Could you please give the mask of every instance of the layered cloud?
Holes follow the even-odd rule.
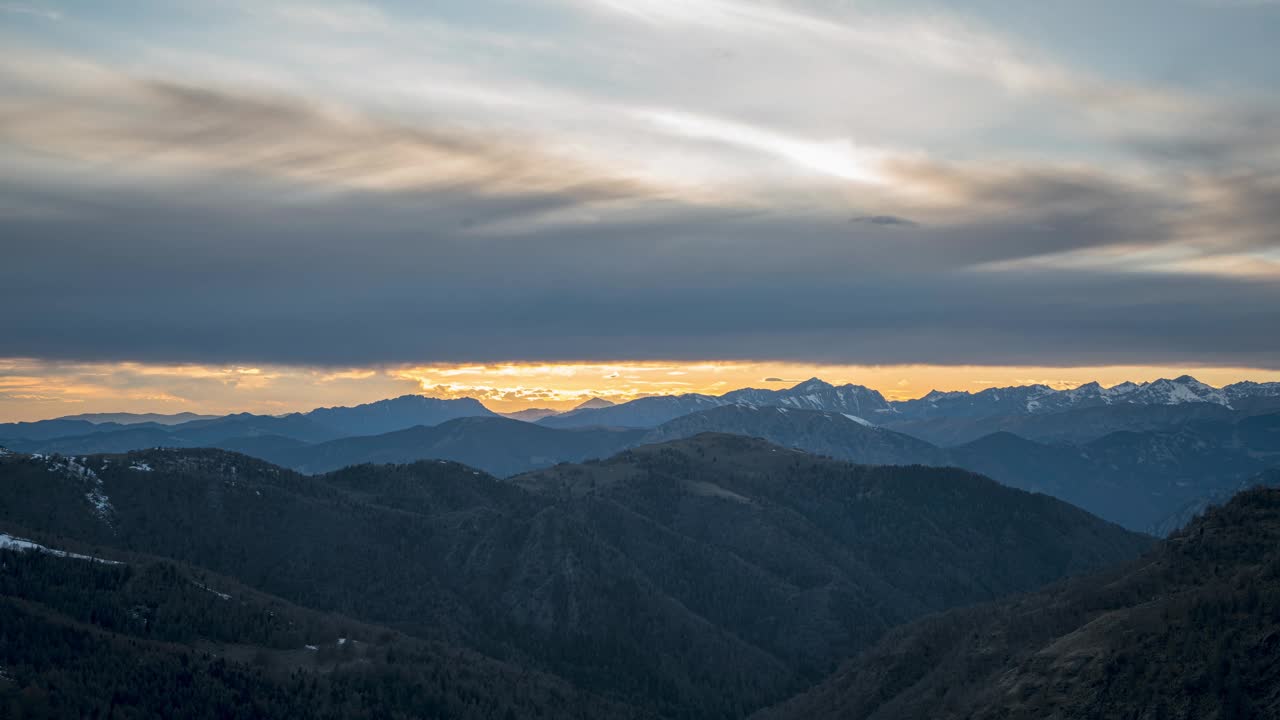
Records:
[[[113,43],[120,21],[60,9],[57,36],[30,24],[0,62],[0,192],[2,356],[159,364],[328,366],[338,373],[391,364],[590,360],[733,360],[1000,365],[1181,364],[1280,367],[1280,182],[1280,132],[1270,94],[1245,82],[1218,94],[1147,67],[1091,66],[1057,47],[955,12],[857,12],[820,2],[550,0],[506,10],[445,2],[434,17],[397,4],[243,3],[144,5],[155,17],[126,53]],[[431,381],[440,392],[523,392],[509,386]],[[203,23],[204,33],[182,45],[183,23]]]

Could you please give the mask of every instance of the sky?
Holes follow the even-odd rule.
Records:
[[[1190,371],[1209,382],[1280,379],[1280,5],[1263,0],[1134,0],[1046,3],[817,0],[461,0],[357,2],[245,0],[0,0],[0,420],[29,419],[100,410],[165,411],[288,410],[372,400],[401,392],[473,393],[508,408],[682,390],[702,391],[812,376],[863,383],[899,397],[1042,378],[1063,383],[1151,379]]]

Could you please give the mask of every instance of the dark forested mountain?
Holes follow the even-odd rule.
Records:
[[[978,472],[1013,487],[1052,495],[1132,529],[1166,533],[1181,525],[1169,519],[1184,516],[1187,508],[1228,496],[1266,467],[1280,466],[1280,414],[1251,417],[1236,421],[1186,423],[1169,432],[1115,432],[1081,445],[1059,445],[1032,441],[1009,433],[996,433],[955,448],[942,448],[884,428],[868,427],[843,415],[799,410],[726,406],[672,420],[645,435],[645,442],[684,437],[708,430],[763,438],[778,444],[853,462],[955,466]]]
[[[1280,490],[1260,489],[1242,493],[1168,539],[1146,557],[1116,569],[1059,583],[1025,597],[929,617],[888,633],[873,649],[859,656],[814,689],[758,716],[759,720],[887,720],[897,718],[1178,718],[1280,718],[1280,511]]]
[[[637,717],[633,709],[582,693],[558,678],[500,663],[468,650],[417,638],[336,615],[308,610],[203,570],[156,558],[128,554],[128,563],[88,561],[44,551],[0,549],[0,715],[6,717],[335,718],[439,717],[484,719],[510,717]]]
[[[461,418],[433,427],[420,427],[374,436],[347,437],[315,443],[297,437],[326,437],[329,431],[301,414],[279,418],[245,415],[166,428],[147,426],[70,438],[14,443],[16,449],[47,453],[82,454],[161,446],[182,447],[212,446],[241,452],[307,473],[325,472],[352,464],[444,459],[463,462],[503,477],[567,462],[603,457],[634,445],[688,437],[703,432],[724,432],[754,437],[851,462],[962,467],[1013,487],[1052,495],[1133,530],[1163,534],[1175,527],[1186,511],[1239,489],[1242,483],[1270,467],[1280,466],[1280,412],[1242,418],[1223,407],[1202,402],[1173,406],[1119,406],[1022,417],[1046,427],[1060,417],[1080,415],[1059,428],[1088,423],[1102,427],[1107,420],[1090,417],[1095,411],[1125,415],[1135,423],[1145,418],[1160,429],[1145,431],[1115,431],[1078,443],[1041,442],[1000,431],[954,447],[942,448],[885,427],[872,426],[858,415],[770,406],[720,405],[676,418],[650,430],[597,427],[559,429],[497,417]],[[1182,418],[1166,427],[1155,412]],[[622,404],[604,410],[627,409]]]
[[[1268,467],[1280,465],[1280,413],[1232,422],[1191,423],[1166,432],[1116,432],[1082,445],[1051,445],[1027,440],[1008,433],[998,433],[946,451],[948,462],[987,475],[1012,486],[1053,495],[1132,529],[1157,532],[1169,516],[1189,504],[1220,496]]]
[[[1253,488],[1280,488],[1280,467],[1263,472],[1238,483],[1234,486],[1228,486],[1205,497],[1197,498],[1176,509],[1152,528],[1158,537],[1164,537],[1172,534],[1187,526],[1197,517],[1213,506],[1226,504],[1237,494]]]
[[[255,448],[253,441],[237,440],[222,446],[308,473],[325,472],[360,463],[404,463],[427,459],[443,459],[465,463],[499,476],[507,476],[555,464],[609,456],[638,442],[644,431],[603,428],[559,430],[501,417],[473,417],[456,419],[433,427],[418,427],[371,437],[350,437],[313,445],[290,444],[287,440],[274,439]]]
[[[1156,432],[1114,432],[1078,446],[1036,442],[1002,431],[957,447],[943,449],[909,436],[878,427],[868,427],[843,415],[798,410],[728,406],[672,420],[645,435],[645,442],[688,436],[704,431],[719,431],[764,438],[775,443],[854,462],[955,466],[978,472],[1009,486],[1052,495],[1135,530],[1166,533],[1181,526],[1169,518],[1184,517],[1187,508],[1228,496],[1265,468],[1280,465],[1280,414],[1214,421],[1184,423],[1171,430]]]
[[[733,435],[705,435],[629,451],[608,461],[561,466],[505,482],[459,464],[437,461],[395,466],[358,466],[319,476],[305,476],[250,458],[219,450],[155,450],[91,457],[35,457],[13,453],[0,457],[0,523],[40,540],[58,536],[77,552],[127,559],[138,553],[167,556],[293,603],[386,627],[421,641],[460,645],[503,661],[559,675],[583,690],[669,717],[737,717],[812,682],[894,625],[922,614],[1034,588],[1045,582],[1135,556],[1149,541],[1050,498],[1023,493],[959,470],[853,466]],[[141,646],[127,644],[110,662],[131,662]],[[64,654],[41,668],[71,661]],[[154,688],[172,681],[153,677]]]

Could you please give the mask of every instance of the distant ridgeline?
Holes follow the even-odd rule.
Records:
[[[68,419],[0,425],[0,445],[27,452],[70,455],[125,452],[152,447],[215,447],[240,452],[306,473],[321,473],[360,463],[403,463],[432,458],[461,462],[502,477],[614,454],[626,448],[708,432],[740,434],[857,463],[963,467],[1017,488],[1051,494],[1134,530],[1164,535],[1183,524],[1200,509],[1256,482],[1262,472],[1280,465],[1280,383],[1239,383],[1218,389],[1187,377],[1103,388],[1095,383],[1060,392],[1042,385],[991,389],[976,393],[932,393],[916,401],[888,402],[876,391],[856,385],[835,386],[813,379],[784,390],[740,389],[720,396],[698,395],[647,397],[618,405],[592,400],[564,414],[541,410],[502,418],[472,399],[448,400],[408,396],[350,408],[328,408],[278,417],[243,414],[178,422],[166,417],[111,415],[108,422]]]
[[[738,718],[800,692],[904,622],[939,611],[991,600],[1132,559],[1153,542],[1050,497],[1025,493],[958,469],[854,465],[735,435],[711,434],[629,449],[605,461],[560,466],[503,480],[460,464],[442,461],[358,466],[311,477],[222,449],[176,449],[71,457],[2,453],[0,480],[0,580],[0,708],[10,717],[576,717]]]

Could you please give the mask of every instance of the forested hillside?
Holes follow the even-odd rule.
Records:
[[[0,550],[0,715],[10,718],[334,718],[407,718],[640,717],[634,710],[581,692],[557,678],[494,661],[467,650],[413,638],[390,629],[304,609],[251,590],[232,580],[170,562],[130,555],[128,563],[114,564],[58,557],[46,552]]]
[[[1134,717],[1226,720],[1280,717],[1280,489],[1258,489],[1241,494],[1192,523],[1139,560],[1102,573],[1068,580],[1024,597],[933,616],[890,632],[877,644],[813,690],[757,716],[759,720],[848,720],[906,718],[1039,718]]]
[[[87,555],[131,553],[169,557],[303,606],[389,628],[419,640],[459,646],[529,669],[558,675],[583,691],[669,718],[738,717],[816,681],[894,625],[937,610],[990,599],[1135,556],[1149,541],[1050,498],[1013,490],[960,470],[855,466],[736,436],[706,435],[630,451],[607,461],[567,466],[504,481],[459,464],[435,461],[396,466],[362,465],[319,476],[306,476],[233,453],[214,450],[164,450],[77,458],[7,455],[0,459],[0,521],[40,539],[58,537]]]

